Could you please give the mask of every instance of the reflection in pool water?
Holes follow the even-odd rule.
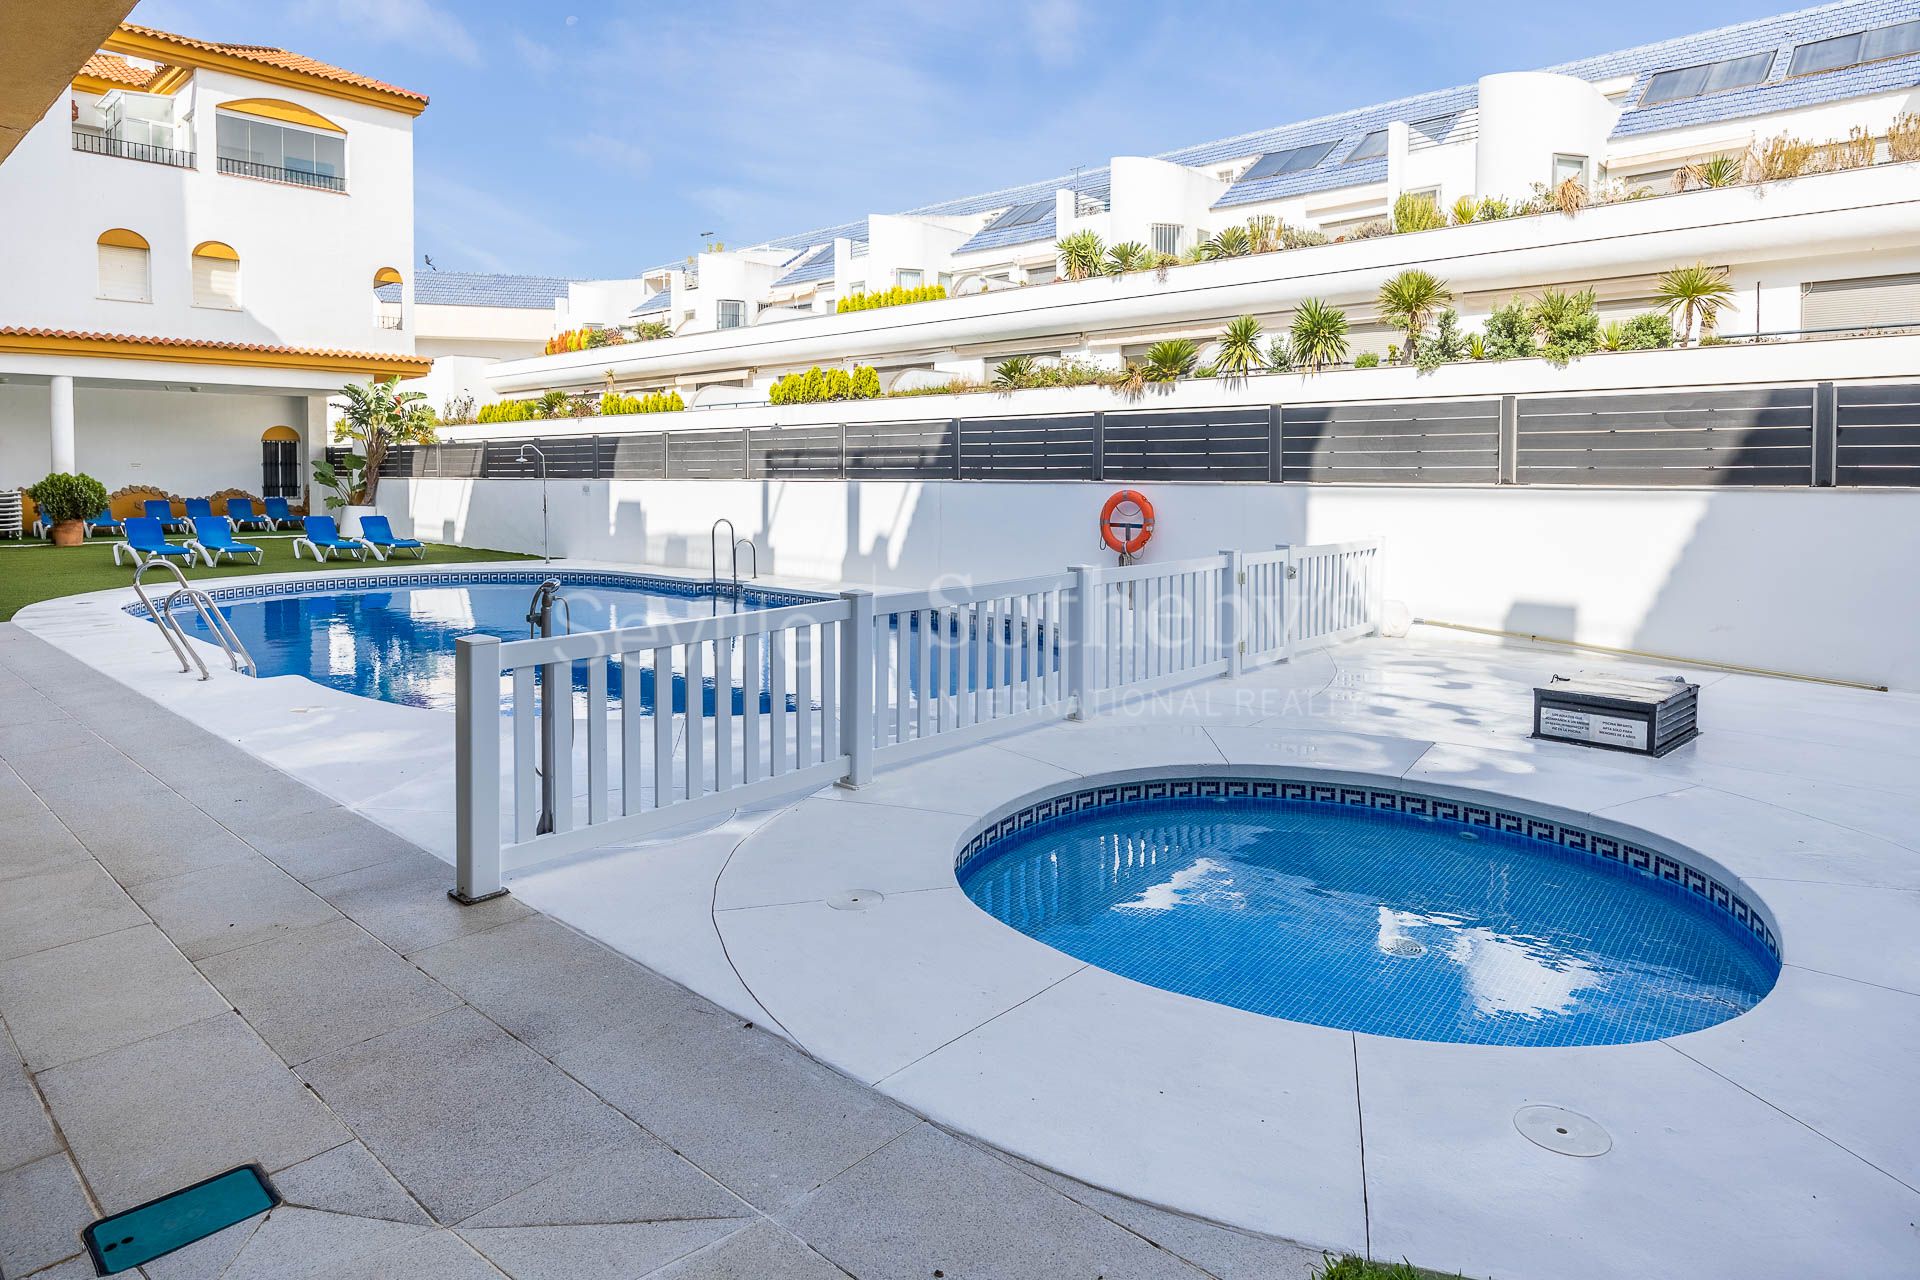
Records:
[[[1629,1043],[1710,1027],[1751,1007],[1771,989],[1779,966],[1742,927],[1684,892],[1639,873],[1535,840],[1395,813],[1284,800],[1202,799],[1112,805],[1059,820],[1001,841],[960,870],[961,885],[974,902],[1024,933],[1094,965],[1150,985],[1279,1018],[1411,1039],[1531,1046]]]
[[[255,659],[261,676],[299,675],[347,693],[415,707],[450,708],[453,704],[455,639],[480,632],[506,640],[526,638],[531,583],[513,582],[401,588],[235,601],[218,606]],[[640,626],[771,605],[750,591],[742,601],[629,588],[569,584],[563,591],[571,606],[574,632]],[[198,638],[211,640],[203,624],[183,610],[178,616]],[[646,671],[640,701],[651,709],[653,677]],[[612,664],[610,693],[621,696],[619,666]],[[684,686],[675,680],[675,709],[684,709]],[[585,664],[575,664],[575,687],[585,687]],[[714,693],[709,680],[703,705],[712,710]]]

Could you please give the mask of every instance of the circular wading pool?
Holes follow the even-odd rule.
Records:
[[[1095,785],[1025,805],[966,840],[958,857],[958,881],[974,903],[1028,936],[1101,968],[1152,986],[1279,1018],[1400,1038],[1514,1046],[1629,1044],[1696,1030],[1736,1017],[1763,998],[1778,977],[1778,943],[1770,924],[1739,890],[1697,861],[1549,819],[1405,790],[1275,779],[1193,778]]]

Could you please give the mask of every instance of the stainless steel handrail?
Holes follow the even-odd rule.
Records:
[[[721,517],[715,520],[710,530],[710,561],[711,581],[717,587],[721,581],[718,570],[719,566],[717,553],[719,528],[723,523],[728,528],[729,544],[733,555],[732,578],[734,585],[738,586],[737,547],[738,539],[737,530],[729,518]]]
[[[735,584],[739,583],[738,560],[738,550],[743,543],[749,550],[751,570],[749,576],[751,580],[757,580],[758,576],[757,555],[757,545],[749,538],[738,538],[734,543],[732,551],[733,573]]]
[[[232,669],[237,672],[257,675],[257,666],[243,643],[207,594],[191,584],[179,567],[164,558],[154,556],[138,567],[132,585],[147,614],[159,627],[180,664],[181,673],[191,673],[193,666],[198,666],[202,681],[210,679],[210,672],[173,613],[182,598],[193,604],[200,619],[226,654]],[[158,563],[171,573],[178,585],[157,609],[143,584],[144,573]]]

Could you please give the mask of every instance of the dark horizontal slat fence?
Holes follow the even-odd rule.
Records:
[[[652,479],[796,479],[1161,482],[1178,481],[1427,484],[1495,484],[1626,486],[1920,486],[1920,383],[1846,385],[1824,384],[1698,392],[1644,392],[1508,398],[1506,449],[1502,448],[1502,401],[1483,399],[1182,410],[1132,409],[1089,413],[712,430],[693,428],[588,436],[528,437],[391,449],[381,469],[385,476],[476,479],[538,478],[542,465],[527,444],[542,451],[551,478]]]
[[[1521,398],[1518,405],[1517,480],[1524,484],[1667,486],[1736,485],[1810,485],[1813,478],[1813,430],[1815,387],[1744,388],[1715,392]]]
[[[1270,479],[1270,416],[1267,408],[1237,409],[1111,412],[1104,415],[1104,479],[1126,481],[1262,481]]]
[[[1920,383],[1836,387],[1835,483],[1852,486],[1920,486]]]
[[[1285,406],[1281,416],[1281,478],[1288,481],[1422,483],[1493,483],[1498,479],[1500,401],[1493,399],[1392,404]]]

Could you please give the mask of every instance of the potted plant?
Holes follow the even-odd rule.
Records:
[[[324,501],[329,510],[336,512],[343,536],[358,536],[360,516],[374,513],[380,466],[393,444],[433,444],[436,422],[423,393],[398,390],[398,377],[373,382],[367,386],[349,384],[343,388],[344,400],[331,405],[343,413],[334,437],[349,444],[349,451],[336,467],[323,459],[313,462],[315,483],[333,492]]]
[[[51,519],[51,542],[57,547],[81,546],[85,537],[86,521],[108,507],[108,495],[103,485],[91,476],[83,474],[52,473],[27,491],[39,510]]]

